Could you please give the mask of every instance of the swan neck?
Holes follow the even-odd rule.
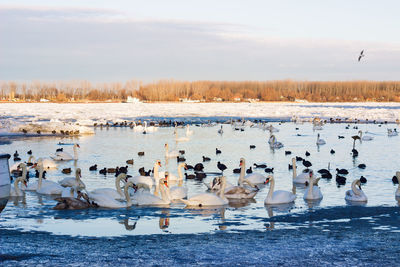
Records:
[[[313,191],[314,183],[313,185],[314,181],[313,177],[312,175],[309,179],[308,190],[308,199],[313,199]]]
[[[78,158],[77,149],[76,145],[73,146],[74,160],[77,160]]]
[[[14,187],[16,192],[18,196],[22,194],[21,193],[19,186],[19,182],[20,183],[25,179],[22,177],[17,177],[19,178],[15,179],[14,183]]]
[[[38,185],[37,189],[40,189],[42,185],[43,173],[44,172],[43,167],[41,164],[39,167],[39,174],[38,181]]]
[[[354,182],[353,180],[351,187],[354,194],[358,196],[360,195],[360,191],[357,187],[356,184],[357,186],[357,180],[355,180]]]
[[[225,199],[225,195],[226,183],[226,179],[225,177],[222,181],[222,185],[221,185],[219,197],[223,199]]]
[[[27,173],[27,169],[25,164],[23,165],[22,166],[22,176],[25,180]]]
[[[294,157],[292,160],[293,174],[293,179],[297,177],[296,163],[296,159]]]
[[[271,200],[273,195],[274,190],[275,182],[273,178],[271,178],[270,181],[270,186],[267,197],[270,201]]]
[[[183,176],[182,169],[184,165],[183,164],[179,164],[181,165],[178,165],[178,172],[179,180],[183,180]]]
[[[127,207],[131,206],[132,204],[129,194],[128,188],[131,186],[132,186],[133,183],[132,182],[128,182],[128,184],[127,182],[124,188],[124,193],[127,203]]]
[[[241,166],[240,174],[239,178],[238,183],[239,186],[243,186],[243,184],[245,173],[245,162],[243,159]]]
[[[115,181],[115,186],[117,191],[119,195],[123,196],[123,193],[121,189],[120,183],[122,178],[121,176],[117,176],[116,180]]]

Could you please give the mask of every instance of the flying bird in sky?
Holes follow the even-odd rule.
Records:
[[[362,50],[358,58],[358,61],[360,61],[362,57],[366,56],[364,54],[364,50]]]

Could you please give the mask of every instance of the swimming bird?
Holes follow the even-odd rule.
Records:
[[[330,154],[335,154],[335,150],[331,149],[330,152]]]
[[[367,179],[363,176],[361,176],[360,179],[359,179],[362,184],[366,183],[367,181]]]
[[[253,166],[254,164],[255,168],[265,168],[268,166],[265,164],[258,164],[254,163]]]
[[[218,161],[217,166],[217,168],[223,172],[223,171],[227,169],[227,166],[224,164],[220,163],[220,161]]]
[[[223,133],[223,127],[221,124],[220,130],[219,128],[218,133],[222,135]]]
[[[342,176],[341,176],[337,174],[336,177],[336,181],[338,185],[344,185],[346,182],[346,177]]]
[[[320,139],[320,135],[318,132],[316,144],[318,145],[322,145],[326,144],[325,140],[324,139]]]
[[[97,164],[96,164],[94,165],[93,165],[89,167],[89,171],[96,171],[97,169]]]
[[[209,161],[212,159],[208,158],[210,157],[202,156],[203,160],[203,162]]]
[[[359,163],[358,168],[363,169],[367,168],[366,167],[366,164],[360,164]]]
[[[311,155],[307,150],[305,153],[305,157],[306,155],[307,157]]]
[[[275,181],[274,177],[271,175],[267,177],[266,183],[270,182],[270,188],[268,192],[267,196],[264,201],[265,204],[282,204],[294,202],[296,195],[291,192],[287,191],[281,190],[274,191],[275,185]]]
[[[216,153],[217,155],[222,153],[221,150],[220,151],[217,147],[216,149]]]
[[[357,179],[353,181],[351,186],[351,190],[346,191],[345,198],[345,200],[349,201],[362,202],[367,202],[367,197],[361,188],[361,183],[359,179]],[[358,189],[357,187],[358,185]]]
[[[199,207],[212,206],[220,206],[228,204],[228,200],[225,196],[226,180],[225,176],[221,177],[221,186],[218,195],[211,193],[204,193],[193,196],[190,198],[186,200],[182,199],[180,200],[187,206],[195,206]]]
[[[254,145],[250,145],[250,149],[255,149],[257,147]]]
[[[315,179],[313,174],[311,171],[309,174],[308,185],[303,197],[306,200],[318,200],[323,198],[323,196],[318,185],[318,180],[320,179]]]
[[[268,142],[271,148],[274,149],[278,149],[283,147],[284,145],[280,142],[277,141],[275,135],[271,135]]]
[[[274,168],[265,168],[264,172],[265,171],[267,173],[273,173],[274,172]]]
[[[342,169],[336,168],[337,173],[340,174],[345,175],[349,173],[348,170],[344,169]]]
[[[302,164],[303,162],[303,167],[304,165],[307,169],[308,168],[312,166],[312,163],[311,162],[304,159],[303,158]]]

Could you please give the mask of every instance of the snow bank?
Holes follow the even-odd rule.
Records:
[[[94,122],[103,122],[110,121],[114,122],[147,117],[184,117],[188,118],[201,117],[240,117],[261,118],[275,120],[291,120],[294,116],[304,121],[317,117],[324,119],[332,118],[370,120],[376,120],[394,122],[400,117],[400,103],[284,103],[278,102],[276,103],[134,103],[112,103],[78,104],[36,103],[6,103],[0,105],[0,115],[3,119],[12,119],[11,124],[17,121],[26,123],[35,122],[40,122],[53,120],[56,122],[75,122],[81,125],[92,126]]]

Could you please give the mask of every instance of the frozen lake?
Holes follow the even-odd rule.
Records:
[[[239,176],[232,173],[232,168],[239,168],[240,157],[246,158],[247,168],[254,163],[266,163],[270,168],[274,168],[275,188],[290,191],[292,187],[292,171],[287,170],[293,156],[300,156],[312,162],[313,171],[330,166],[334,175],[336,167],[349,169],[346,185],[338,187],[334,179],[321,179],[319,185],[324,196],[321,202],[309,203],[303,200],[304,188],[297,187],[297,197],[293,205],[265,206],[264,201],[270,185],[263,186],[253,200],[210,209],[187,209],[180,203],[171,204],[169,208],[145,207],[133,207],[122,209],[102,209],[58,211],[50,209],[57,203],[52,198],[27,191],[24,197],[11,199],[0,216],[0,233],[12,241],[3,253],[20,256],[18,240],[30,240],[38,246],[40,242],[64,240],[66,248],[55,248],[54,253],[61,256],[69,249],[83,249],[78,240],[84,239],[93,250],[101,254],[101,246],[111,249],[117,245],[117,240],[135,247],[135,254],[127,257],[141,259],[137,263],[156,264],[150,257],[152,246],[162,247],[163,242],[175,241],[179,251],[165,256],[166,264],[208,264],[224,262],[228,264],[248,263],[265,264],[264,259],[275,265],[282,263],[311,263],[321,265],[328,265],[338,252],[348,250],[348,254],[341,254],[340,265],[349,265],[360,250],[369,252],[353,264],[358,266],[367,260],[376,265],[397,262],[390,255],[395,252],[400,231],[399,216],[399,203],[394,196],[397,186],[392,184],[392,178],[400,165],[400,159],[396,156],[400,148],[399,136],[387,137],[387,129],[397,128],[397,124],[352,124],[346,129],[347,124],[325,124],[322,130],[315,131],[310,123],[297,124],[290,122],[283,123],[273,122],[273,126],[280,130],[275,134],[278,140],[284,144],[284,148],[272,150],[268,145],[269,132],[255,127],[245,127],[243,131],[236,131],[228,124],[224,124],[224,134],[218,134],[219,124],[212,127],[191,127],[194,133],[188,142],[175,143],[172,127],[159,128],[157,132],[144,135],[127,127],[95,128],[95,135],[76,137],[43,137],[18,139],[1,146],[1,152],[13,154],[17,149],[23,161],[28,159],[27,151],[32,150],[35,157],[48,157],[54,154],[59,142],[80,143],[79,160],[60,163],[57,170],[48,171],[47,178],[56,181],[68,176],[60,172],[64,168],[82,168],[82,178],[88,190],[105,187],[114,188],[114,174],[103,175],[89,171],[89,166],[97,164],[99,169],[105,167],[126,166],[125,160],[134,158],[135,164],[129,166],[128,174],[136,176],[140,167],[150,169],[158,158],[162,161],[162,169],[177,175],[177,160],[166,161],[164,157],[164,144],[168,142],[172,149],[185,150],[186,163],[193,165],[202,161],[202,156],[209,156],[212,161],[204,163],[206,172],[218,172],[217,165],[218,160],[227,165],[226,176],[229,182],[236,184]],[[351,182],[362,175],[369,181],[361,187],[368,197],[368,202],[360,207],[344,201],[345,192],[350,189]],[[356,159],[350,154],[353,142],[352,136],[357,134],[359,130],[368,131],[373,140],[355,143],[360,155]],[[206,187],[201,181],[183,180],[189,190],[188,197],[206,191]],[[186,248],[191,243],[207,247],[194,258],[185,259],[183,251],[195,252],[195,247]],[[22,263],[36,262],[33,249],[30,245],[27,258],[21,258]],[[243,247],[255,245],[262,246],[265,242],[272,244],[263,253],[262,249],[251,250]],[[46,262],[48,250],[41,248],[38,257]],[[387,251],[380,255],[371,252],[372,247],[383,249],[386,245]],[[327,144],[317,147],[316,141],[318,132]],[[232,257],[231,250],[242,249],[245,255]],[[207,258],[208,253],[214,253],[217,248],[222,252],[213,258]],[[223,248],[220,243],[231,242],[231,247]],[[125,249],[110,254],[120,257]],[[184,136],[186,130],[178,129],[179,136]],[[361,163],[366,164],[366,170],[356,167]],[[135,236],[137,243],[132,243],[128,236]],[[298,162],[297,173],[305,168]],[[300,259],[299,251],[310,258]],[[140,151],[145,151],[145,156],[140,157],[136,154]],[[253,170],[268,176],[261,168]],[[209,182],[215,176],[208,176],[203,182]],[[72,146],[63,146],[66,151],[72,151]],[[221,149],[222,153],[216,156],[215,148]],[[98,240],[100,248],[89,240]],[[36,240],[35,233],[44,239],[40,241]],[[293,154],[285,155],[285,150],[290,150]],[[253,252],[259,257],[253,258],[249,255]],[[121,263],[129,264],[122,256]],[[248,145],[255,145],[256,149],[250,149]],[[107,238],[113,240],[108,247]],[[163,248],[166,254],[173,251]],[[177,115],[167,113],[169,118]],[[335,154],[330,153],[331,148],[335,150]],[[306,151],[310,152],[310,156],[305,156]],[[281,246],[288,250],[280,251]],[[339,244],[337,239],[344,239]]]
[[[47,157],[53,154],[59,141],[80,143],[79,160],[59,163],[58,170],[48,170],[47,178],[56,182],[69,175],[61,174],[61,169],[69,167],[82,169],[82,179],[86,185],[88,191],[105,187],[114,188],[115,179],[113,174],[104,175],[89,171],[89,166],[97,164],[99,169],[126,165],[125,160],[133,158],[136,164],[129,167],[128,174],[136,176],[140,167],[151,169],[157,159],[162,160],[162,169],[177,175],[177,162],[173,159],[166,162],[164,156],[164,144],[168,143],[177,150],[185,150],[186,163],[193,165],[202,161],[202,155],[210,157],[212,161],[204,163],[206,172],[219,172],[216,165],[219,160],[228,166],[228,170],[224,172],[229,182],[236,185],[239,174],[233,174],[231,169],[239,167],[239,158],[246,158],[247,168],[254,163],[265,163],[274,170],[276,189],[292,190],[292,172],[287,168],[293,156],[301,156],[312,162],[314,170],[330,167],[333,174],[336,168],[345,168],[349,170],[347,185],[338,187],[334,179],[322,179],[319,183],[324,197],[322,201],[310,204],[303,200],[304,188],[297,186],[297,198],[294,204],[275,207],[264,207],[264,200],[268,192],[269,186],[263,186],[254,199],[214,209],[185,209],[183,203],[171,204],[170,208],[142,208],[134,207],[120,210],[56,211],[50,209],[56,204],[51,197],[29,192],[22,198],[11,201],[3,212],[1,218],[1,226],[10,229],[38,230],[75,236],[112,236],[169,233],[177,234],[188,233],[207,233],[216,231],[261,230],[265,229],[265,219],[276,215],[291,214],[298,216],[315,209],[346,206],[345,192],[350,189],[351,182],[362,175],[369,181],[362,187],[368,198],[367,207],[386,206],[395,208],[398,204],[394,197],[396,187],[392,183],[391,179],[400,163],[400,159],[394,156],[400,148],[399,137],[387,137],[386,128],[395,125],[385,125],[359,124],[358,129],[368,130],[374,140],[355,144],[360,154],[354,160],[350,154],[353,141],[350,137],[358,132],[353,125],[347,130],[344,124],[327,124],[322,131],[313,131],[312,124],[272,123],[281,131],[275,134],[284,144],[284,148],[273,150],[269,148],[267,141],[269,133],[257,128],[246,127],[244,131],[236,131],[229,125],[224,125],[224,135],[217,134],[218,127],[192,127],[194,133],[189,142],[175,143],[172,127],[161,128],[155,133],[144,135],[128,128],[95,129],[95,135],[76,138],[34,138],[19,140],[2,146],[2,151],[12,154],[17,149],[24,161],[28,159],[26,152],[31,149],[36,157]],[[206,187],[202,182],[194,180],[185,180],[183,185],[189,188],[189,197],[205,191]],[[275,229],[299,227],[303,224],[295,221],[274,224]],[[314,143],[318,132],[328,144],[319,147]],[[137,151],[145,151],[145,157],[137,157]],[[360,169],[356,166],[361,163],[366,164],[366,169]],[[261,168],[253,170],[268,176]],[[203,182],[208,182],[216,176],[208,176]],[[214,152],[217,147],[223,152],[218,155]],[[72,146],[64,146],[65,151],[72,150]],[[183,135],[185,129],[179,129],[178,134]],[[285,155],[285,150],[290,150],[292,155]],[[249,149],[250,144],[256,145],[256,149]],[[298,172],[305,168],[299,163]],[[305,151],[310,152],[311,156],[305,157]],[[343,135],[345,139],[338,139],[338,135]],[[335,150],[336,154],[330,154],[331,149]],[[134,230],[128,226],[135,224]]]

